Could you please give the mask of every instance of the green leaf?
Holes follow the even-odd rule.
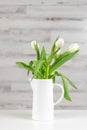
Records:
[[[41,58],[42,60],[46,60],[46,52],[44,47],[43,46],[41,53]]]
[[[33,65],[33,61],[30,61],[29,64],[31,67]]]
[[[50,78],[49,77],[49,65],[47,65],[46,70],[46,79]]]
[[[32,66],[34,64],[33,61],[30,61],[29,64],[29,66]],[[29,69],[27,72],[27,75],[29,75],[30,71]]]
[[[54,73],[55,76],[60,76],[58,72],[56,70]]]
[[[30,66],[28,65],[23,62],[16,62],[16,65],[21,68],[28,70],[33,72],[35,70]]]
[[[40,52],[37,44],[35,44],[35,48],[37,57],[37,60],[40,60]]]
[[[68,87],[66,82],[65,77],[64,75],[56,71],[53,73],[53,77],[56,76],[61,76],[63,84],[64,90],[64,98],[70,101],[72,101],[70,96],[69,93]]]
[[[34,75],[34,76],[38,73],[42,66],[44,62],[43,60],[39,60],[39,62],[38,60],[35,68]]]
[[[77,87],[68,77],[64,76],[68,81],[69,83],[73,88],[77,89]]]
[[[62,74],[59,72],[55,71],[54,75],[57,76],[63,76],[69,83],[73,88],[77,89],[77,86],[67,77],[63,74]]]
[[[44,79],[44,76],[39,70],[38,75],[40,79]]]
[[[54,84],[55,82],[55,76],[52,78],[53,82]]]
[[[62,80],[64,88],[64,98],[70,101],[72,101],[70,96],[69,93],[68,87],[66,81],[64,77],[62,75]]]
[[[78,52],[79,51],[76,51],[72,53],[67,53],[69,54],[55,61],[52,65],[50,69],[50,73],[51,72],[55,70],[65,63],[66,62],[74,57]]]

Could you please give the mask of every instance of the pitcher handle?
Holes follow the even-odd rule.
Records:
[[[62,92],[60,97],[55,103],[54,101],[54,106],[60,103],[64,96],[64,89],[62,85],[60,84],[55,83],[54,86],[56,86],[60,87]]]

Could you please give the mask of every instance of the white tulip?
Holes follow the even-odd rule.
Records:
[[[79,49],[79,45],[76,43],[74,43],[70,45],[68,51],[71,52],[77,51]]]
[[[32,49],[36,50],[35,49],[35,48],[36,43],[39,49],[39,45],[36,41],[32,41],[31,44]]]
[[[64,40],[60,37],[56,42],[55,45],[57,49],[60,48],[62,48],[64,44]]]

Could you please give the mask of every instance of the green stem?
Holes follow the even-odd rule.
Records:
[[[48,79],[49,73],[49,65],[47,65],[46,74],[46,79]]]

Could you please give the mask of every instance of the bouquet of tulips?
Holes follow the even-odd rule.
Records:
[[[51,49],[50,53],[47,57],[46,51],[44,45],[41,50],[40,52],[40,48],[39,45],[37,41],[33,41],[31,42],[31,46],[36,52],[36,59],[34,60],[29,61],[29,63],[27,64],[23,62],[16,62],[16,63],[19,67],[27,70],[28,75],[29,75],[31,71],[32,75],[32,78],[30,79],[52,79],[54,84],[55,82],[56,77],[60,76],[61,77],[64,89],[64,98],[70,101],[72,101],[69,93],[68,84],[70,84],[73,88],[77,89],[76,85],[66,76],[58,71],[58,67],[59,68],[65,63],[74,57],[79,51],[79,47],[77,43],[75,43],[71,44],[67,50],[65,52],[61,53],[61,50],[64,44],[64,40],[60,37],[57,37],[57,38],[54,42]]]

